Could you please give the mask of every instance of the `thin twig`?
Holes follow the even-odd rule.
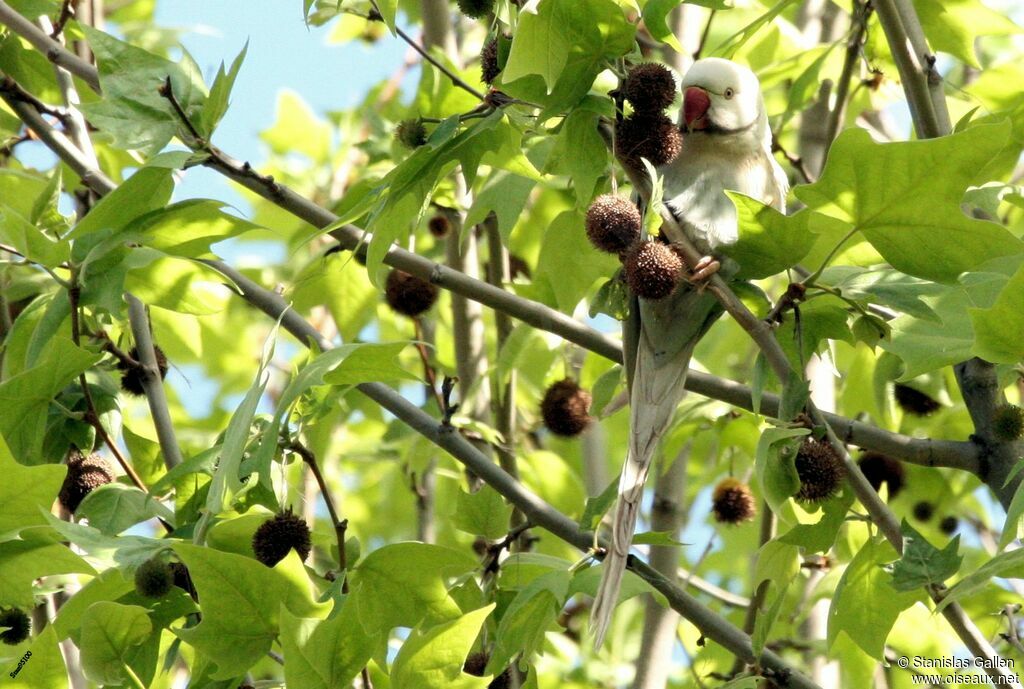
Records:
[[[772,148],[773,152],[781,153],[787,161],[800,175],[805,183],[809,184],[814,182],[816,178],[809,170],[801,157],[791,154],[782,146],[777,137],[773,135],[772,144]]]
[[[49,36],[56,41],[63,31],[64,27],[67,22],[74,14],[74,6],[78,0],[63,0],[61,8],[57,18],[54,22]]]
[[[348,567],[345,545],[348,519],[341,519],[338,511],[314,453],[310,450],[297,438],[290,438],[286,437],[285,448],[297,454],[306,464],[315,478],[328,511],[335,534],[339,552],[339,569],[345,573],[345,579],[342,584],[344,593],[348,591],[348,579],[347,575]]]
[[[845,113],[850,87],[853,77],[853,73],[858,63],[867,29],[867,25],[873,8],[868,0],[856,0],[851,18],[851,34],[848,41],[844,63],[837,87],[834,106],[829,114],[826,130],[826,142],[831,143],[836,137]]]
[[[97,92],[101,90],[98,72],[95,67],[73,53],[69,51],[2,0],[0,0],[0,24],[6,25],[9,29],[26,40],[50,61],[78,76]]]
[[[706,45],[710,32],[713,20],[716,14],[716,9],[711,9],[696,48],[692,55],[692,60],[695,61],[699,59]]]

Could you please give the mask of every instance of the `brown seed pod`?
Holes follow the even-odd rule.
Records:
[[[428,222],[428,230],[435,238],[443,238],[448,234],[451,228],[451,222],[442,212],[432,216]]]
[[[31,630],[31,620],[27,613],[17,608],[8,608],[0,610],[0,627],[8,627],[4,631],[0,632],[0,641],[7,645],[17,645],[23,642],[29,638]]]
[[[894,384],[894,398],[903,411],[910,414],[923,417],[931,415],[940,409],[942,405],[929,395],[905,384],[898,383]]]
[[[141,596],[152,599],[159,599],[164,597],[170,590],[174,584],[174,572],[169,564],[157,556],[141,564],[136,570],[134,579],[136,592]]]
[[[954,534],[957,530],[959,526],[959,520],[954,516],[950,515],[943,518],[939,523],[939,529],[947,536]]]
[[[931,502],[925,501],[918,501],[913,508],[913,514],[916,519],[920,521],[929,521],[934,514],[935,507]]]
[[[425,144],[427,140],[427,132],[422,120],[418,118],[411,118],[400,122],[396,127],[395,132],[395,137],[401,144],[410,149],[415,149]]]
[[[118,361],[117,368],[122,371],[121,386],[124,391],[136,396],[143,396],[145,392],[143,383],[144,377],[143,367],[128,366],[122,361]],[[168,369],[168,360],[162,349],[154,344],[154,351],[161,380],[165,379]],[[134,361],[140,361],[138,347],[134,347],[127,353]]]
[[[624,262],[624,272],[627,285],[634,294],[647,299],[656,300],[669,296],[679,283],[683,272],[683,264],[678,254],[669,247],[657,241],[640,241],[633,245],[626,254]]]
[[[68,472],[65,478],[58,496],[59,501],[69,512],[74,513],[84,498],[97,487],[112,482],[115,478],[114,472],[109,464],[97,454],[85,455],[76,448],[72,448],[67,457]]]
[[[567,437],[573,437],[581,433],[590,423],[589,409],[592,400],[590,393],[580,387],[574,380],[567,378],[552,384],[547,390],[541,404],[541,413],[545,426],[554,434]]]
[[[895,497],[903,488],[905,480],[905,471],[901,462],[887,455],[876,452],[869,451],[863,453],[859,459],[858,465],[868,482],[876,492],[880,490],[882,484],[885,483],[888,489],[888,495],[890,499]]]
[[[795,466],[802,485],[796,495],[797,500],[808,502],[818,502],[829,498],[837,492],[845,476],[845,468],[841,458],[829,443],[809,438],[802,442],[795,459]]]
[[[637,112],[657,114],[669,107],[674,100],[678,89],[674,75],[667,67],[659,63],[645,63],[633,67],[629,72],[622,86],[622,91],[625,98]]]
[[[1024,436],[1024,409],[1016,405],[1007,404],[997,408],[993,418],[993,433],[997,439],[1008,442],[1012,442]]]
[[[387,303],[395,312],[411,317],[416,317],[429,310],[436,300],[439,292],[436,286],[427,281],[398,269],[392,269],[386,280],[385,289],[385,295]]]
[[[493,11],[495,0],[456,0],[460,11],[466,16],[470,18],[477,19],[484,17]]]
[[[668,117],[661,113],[635,113],[621,122],[616,129],[615,140],[616,153],[628,162],[631,166],[642,168],[641,158],[645,158],[652,164],[656,166],[664,165],[672,161],[680,152],[682,145],[682,136],[678,128]]]
[[[642,219],[638,209],[629,199],[612,194],[605,194],[596,198],[587,210],[585,228],[589,240],[598,250],[619,255],[640,238]]]
[[[304,562],[312,548],[310,530],[304,520],[289,509],[274,516],[263,523],[255,532],[252,542],[252,548],[257,559],[268,567],[272,567],[285,557],[293,548]]]
[[[482,81],[491,86],[501,71],[498,59],[498,40],[496,36],[489,39],[484,45],[480,54],[481,76]]]
[[[712,512],[717,522],[728,524],[738,524],[753,519],[756,513],[756,503],[753,495],[747,485],[733,478],[725,478],[715,487],[712,498]]]

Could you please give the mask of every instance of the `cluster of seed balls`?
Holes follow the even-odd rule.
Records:
[[[665,298],[675,290],[683,274],[684,264],[678,252],[660,241],[645,241],[641,239],[642,219],[637,208],[629,199],[613,194],[606,194],[596,198],[587,211],[585,226],[588,239],[598,250],[618,255],[623,263],[625,281],[632,292],[641,297],[654,300]],[[676,89],[675,78],[667,68],[657,63],[646,63],[631,69],[623,85],[622,94],[634,107],[634,113],[617,126],[615,143],[618,154],[632,163],[638,164],[641,157],[656,165],[663,165],[675,158],[681,147],[681,136],[678,129],[662,111],[672,103]]]
[[[421,118],[411,118],[402,121],[397,126],[394,133],[396,140],[406,148],[413,149],[420,147],[426,143],[428,135],[424,122]],[[496,80],[502,69],[499,63],[498,36],[494,35],[485,42],[480,54],[481,80],[490,86]],[[463,15],[472,19],[485,19],[493,13],[495,0],[457,0],[458,8]]]

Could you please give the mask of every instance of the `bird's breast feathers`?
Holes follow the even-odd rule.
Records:
[[[664,176],[664,197],[676,216],[690,226],[699,242],[705,242],[707,250],[713,250],[720,245],[735,242],[739,236],[735,207],[724,190],[737,191],[783,211],[787,186],[785,173],[771,155],[761,147],[754,153],[743,155],[722,155],[723,150],[687,142],[676,160],[661,170]]]

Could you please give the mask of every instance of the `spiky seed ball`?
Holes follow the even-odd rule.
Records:
[[[141,596],[152,599],[159,599],[164,597],[170,590],[174,584],[175,574],[170,565],[158,556],[150,559],[140,565],[136,570],[134,579],[136,592]]]
[[[541,404],[541,413],[545,426],[554,434],[571,438],[581,433],[590,423],[589,409],[592,401],[590,393],[579,386],[574,380],[567,378],[552,384],[547,390]]]
[[[461,12],[466,16],[474,19],[478,19],[487,15],[493,11],[494,4],[495,0],[457,0],[457,4]]]
[[[845,475],[845,468],[841,458],[829,443],[810,438],[803,440],[795,459],[795,466],[802,486],[796,495],[796,499],[807,502],[817,502],[825,500],[835,494],[839,488]]]
[[[859,467],[871,486],[877,493],[884,482],[887,486],[889,498],[894,498],[902,490],[905,480],[905,472],[902,463],[892,457],[876,452],[869,451],[862,454],[858,462]]]
[[[712,511],[717,522],[728,524],[738,524],[753,519],[756,513],[756,504],[753,496],[748,486],[734,478],[726,478],[718,483],[713,492]]]
[[[464,662],[463,672],[472,676],[481,677],[484,675],[484,671],[489,660],[489,654],[484,651],[477,651],[469,655]]]
[[[624,262],[624,272],[627,285],[634,294],[647,299],[655,300],[664,298],[671,294],[679,283],[683,272],[683,264],[678,254],[669,247],[657,241],[642,241],[637,243],[627,252]]]
[[[68,473],[65,478],[58,496],[59,501],[69,512],[74,513],[82,501],[91,491],[100,486],[112,482],[115,478],[113,470],[107,462],[97,454],[85,455],[77,449],[72,449],[67,458]]]
[[[635,113],[622,121],[617,128],[615,141],[616,153],[621,156],[632,166],[642,168],[641,158],[645,158],[656,166],[667,164],[677,156],[682,146],[682,136],[677,126],[663,113]]]
[[[302,518],[292,513],[290,509],[274,516],[263,523],[255,532],[252,542],[252,548],[257,559],[268,567],[272,567],[285,557],[291,549],[295,550],[303,561],[308,557],[311,549],[311,536],[309,527]]]
[[[438,288],[430,282],[397,269],[393,269],[387,277],[385,287],[385,295],[388,305],[396,312],[411,317],[417,317],[431,308],[438,296]]]
[[[17,645],[28,639],[31,629],[31,621],[28,615],[23,611],[17,608],[0,609],[0,627],[8,627],[4,631],[0,632],[0,641],[8,645]]]
[[[957,517],[951,515],[942,519],[939,524],[939,529],[946,535],[951,535],[957,531],[959,524]]]
[[[427,140],[427,134],[426,129],[421,119],[417,118],[413,118],[401,121],[396,127],[395,132],[395,137],[401,144],[410,149],[415,149],[425,144]]]
[[[512,685],[512,668],[509,666],[494,678],[488,685],[488,689],[509,689]]]
[[[637,112],[657,114],[669,107],[673,102],[677,89],[675,77],[667,67],[659,63],[645,63],[633,67],[629,72],[622,88],[624,96]]]
[[[435,238],[443,238],[448,234],[451,228],[451,221],[443,214],[440,213],[433,216],[428,222],[428,230]]]
[[[907,413],[922,417],[931,415],[940,409],[942,405],[929,395],[905,384],[895,383],[894,388],[894,397],[898,405]]]
[[[999,407],[996,411],[993,418],[993,433],[1000,440],[1011,442],[1020,439],[1024,434],[1024,410],[1020,406],[1007,404]]]
[[[124,361],[119,361],[117,367],[122,373],[121,386],[124,391],[136,396],[141,396],[146,393],[143,385],[144,375],[142,367],[129,366]],[[162,349],[154,344],[154,351],[161,380],[165,379],[168,369],[168,360]],[[133,347],[127,354],[135,361],[141,361],[137,347]]]
[[[501,72],[498,60],[498,40],[496,36],[489,39],[484,45],[480,53],[481,75],[482,81],[490,86]]]
[[[627,198],[612,194],[605,194],[596,198],[588,209],[585,221],[585,227],[588,238],[595,248],[605,252],[619,254],[623,252],[639,239],[642,226],[642,218],[634,203]]]
[[[925,501],[918,501],[913,507],[913,514],[916,519],[920,521],[929,521],[932,517],[934,513],[934,506],[931,502]]]

